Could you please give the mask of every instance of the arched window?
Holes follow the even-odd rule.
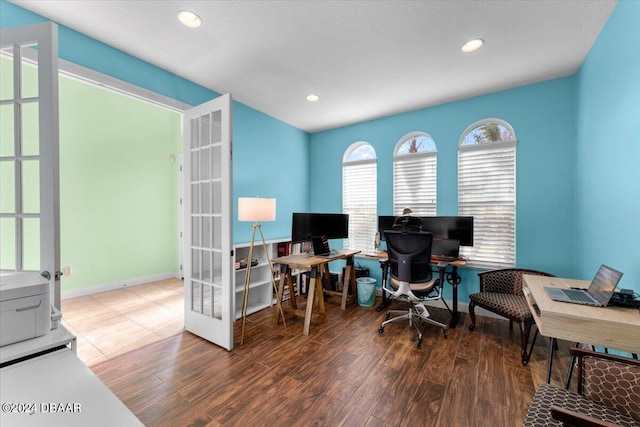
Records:
[[[437,209],[437,155],[436,144],[431,136],[423,132],[412,132],[403,136],[395,146],[393,161],[393,193],[394,215],[400,215],[404,208],[410,207],[414,213],[421,216],[429,216],[436,215]]]
[[[515,235],[516,189],[515,180],[516,140],[515,132],[509,124],[499,119],[486,119],[475,123],[468,127],[460,138],[458,153],[458,211],[460,216],[474,216],[474,247],[461,247],[463,255],[469,258],[470,265],[488,268],[515,267]]]
[[[345,152],[343,159],[343,212],[349,214],[349,237],[347,241],[347,248],[360,250],[364,252],[374,252],[375,235],[377,230],[377,162],[375,150],[368,142],[360,141],[350,145]]]

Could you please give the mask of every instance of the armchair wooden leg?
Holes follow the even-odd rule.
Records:
[[[469,327],[469,330],[472,331],[474,330],[476,325],[475,310],[475,303],[473,302],[471,302],[468,307],[471,323]]]
[[[531,328],[531,324],[527,322],[520,322],[521,334],[521,355],[522,359],[521,361],[523,366],[525,366],[529,363],[530,351],[528,351],[528,345]],[[533,349],[533,343],[531,347]]]

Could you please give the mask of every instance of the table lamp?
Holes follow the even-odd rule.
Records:
[[[256,198],[241,197],[238,200],[238,221],[252,221],[252,235],[249,249],[244,286],[242,313],[242,326],[241,345],[243,344],[248,300],[249,286],[251,278],[251,272],[255,239],[256,229],[259,230],[264,250],[271,274],[271,280],[276,295],[278,295],[278,289],[275,283],[273,269],[261,227],[260,221],[275,221],[276,217],[276,200],[272,198]],[[280,304],[277,304],[282,316],[284,324],[284,314]]]

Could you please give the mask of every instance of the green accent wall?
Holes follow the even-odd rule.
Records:
[[[175,272],[179,271],[178,258],[178,154],[181,150],[181,114],[126,96],[67,78],[60,78],[60,160],[61,264],[72,267],[72,276],[63,279],[63,290]]]

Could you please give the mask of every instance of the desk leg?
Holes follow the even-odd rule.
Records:
[[[447,275],[447,281],[451,284],[453,289],[452,296],[452,316],[449,327],[453,329],[456,327],[459,320],[460,314],[458,308],[458,286],[460,282],[458,275],[456,266],[452,266],[452,270],[450,274],[451,275]]]
[[[346,311],[347,295],[348,297],[349,287],[351,287],[352,295],[357,296],[356,286],[355,282],[355,278],[354,261],[353,257],[349,257],[346,261],[345,276],[343,279],[343,286],[341,305],[341,309]]]
[[[569,389],[572,377],[573,370],[576,363],[577,357],[573,355],[572,354],[570,361],[569,367],[567,375],[565,382],[565,389]],[[574,347],[578,347],[580,345],[577,341],[574,345]]]
[[[277,295],[276,297],[278,302],[276,306],[276,309],[274,313],[274,326],[278,326],[280,314],[279,308],[283,306],[282,305],[284,292],[284,288],[287,276],[289,276],[289,280],[291,280],[290,275],[291,277],[291,269],[287,265],[281,264],[280,267],[280,278],[278,286]]]
[[[324,301],[323,280],[316,280],[316,297],[318,301],[318,306],[319,312],[322,316],[326,317],[326,311]],[[330,278],[329,268],[327,263],[323,265],[319,266],[319,270],[318,277],[326,276],[326,277]]]
[[[550,383],[552,368],[553,357],[554,353],[554,349],[556,345],[556,338],[551,337],[553,338],[550,338],[550,345],[548,358],[547,367],[547,378],[545,382]]]
[[[303,330],[303,335],[309,335],[310,324],[314,301],[317,286],[320,286],[318,298],[322,298],[322,290],[321,275],[319,275],[318,266],[312,266],[310,273],[310,280],[308,293],[306,307]]]
[[[389,305],[390,301],[387,297],[387,294],[385,290],[388,278],[388,273],[389,265],[388,261],[380,261],[380,265],[382,272],[382,281],[381,285],[382,297],[382,301],[380,305],[376,309],[377,313],[383,310]]]

